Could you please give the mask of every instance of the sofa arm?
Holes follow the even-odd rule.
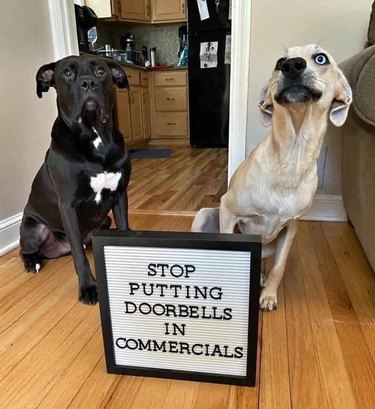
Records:
[[[346,60],[340,64],[340,68],[342,69],[352,88],[353,94],[353,100],[352,109],[359,118],[370,125],[375,126],[375,94],[374,90],[375,84],[375,45],[362,51]]]

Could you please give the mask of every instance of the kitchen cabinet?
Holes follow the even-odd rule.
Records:
[[[130,89],[117,89],[116,94],[116,103],[117,123],[119,130],[123,135],[128,149],[136,148],[146,144],[151,136],[150,111],[148,84],[148,73],[140,69],[125,67]]]
[[[141,89],[142,97],[142,116],[143,130],[143,134],[145,141],[146,141],[150,140],[151,136],[151,130],[150,109],[150,100],[149,93],[148,89],[143,88]]]
[[[188,105],[187,78],[187,70],[171,70],[155,72],[152,73],[151,92],[151,114],[152,132],[150,144],[161,146],[189,146]]]
[[[143,132],[142,115],[142,97],[141,90],[139,86],[135,86],[131,88],[130,95],[130,104],[131,118],[132,138],[132,142],[143,142],[144,138]]]
[[[149,22],[151,18],[150,5],[150,0],[121,0],[120,7],[120,19],[128,21],[136,21]]]
[[[132,142],[131,114],[130,113],[130,98],[128,89],[117,89],[116,96],[116,105],[117,121],[117,125],[119,130],[122,134],[125,140],[126,145],[131,144]]]
[[[85,4],[93,9],[99,18],[110,19],[106,21],[115,21],[113,20],[123,21],[149,23],[154,23],[156,24],[174,22],[186,22],[186,0],[85,0]]]
[[[118,18],[120,15],[120,0],[85,0],[84,4],[94,10],[98,18]]]
[[[152,22],[161,22],[182,21],[186,21],[186,7],[185,0],[151,0]]]

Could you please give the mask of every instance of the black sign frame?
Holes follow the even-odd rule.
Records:
[[[256,374],[260,281],[261,259],[261,239],[259,235],[177,232],[168,232],[101,230],[93,235],[93,250],[94,254],[102,330],[107,370],[108,373],[118,374],[194,381],[247,386],[255,386]],[[250,277],[247,352],[247,363],[246,376],[239,376],[224,374],[217,374],[166,369],[152,368],[118,365],[115,361],[115,356],[106,271],[104,250],[104,246],[125,246],[197,249],[241,251],[251,253],[250,266]]]

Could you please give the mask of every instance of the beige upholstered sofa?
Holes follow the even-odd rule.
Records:
[[[373,45],[340,64],[353,90],[353,103],[346,122],[342,129],[342,141],[343,145],[342,170],[343,192],[344,204],[348,217],[352,223],[373,268],[375,269],[375,45]],[[374,10],[370,22],[368,46],[371,42],[371,24],[374,24]]]

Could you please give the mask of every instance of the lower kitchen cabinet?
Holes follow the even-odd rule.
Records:
[[[143,130],[144,124],[143,126],[142,105],[142,95],[140,87],[132,87],[130,91],[130,106],[131,116],[132,138],[132,142],[143,142],[145,138],[144,137]]]
[[[117,89],[117,99],[116,108],[118,128],[123,135],[128,149],[135,149],[148,144],[155,146],[190,146],[189,137],[188,103],[187,80],[187,70],[170,70],[155,72],[148,72],[144,70],[131,67],[125,67],[130,89]]]
[[[150,108],[150,100],[149,93],[148,89],[141,88],[142,98],[142,117],[143,129],[144,137],[146,141],[150,140],[151,136],[151,129]]]
[[[116,96],[116,107],[117,125],[119,130],[122,134],[125,140],[126,145],[131,144],[132,142],[132,130],[131,121],[130,104],[129,89],[117,89]]]
[[[181,69],[176,70],[171,70],[152,72],[151,90],[152,132],[150,144],[160,146],[190,146],[189,135],[187,77],[187,70]]]
[[[151,136],[150,109],[148,85],[147,77],[148,73],[139,69],[124,67],[129,81],[130,90],[117,88],[116,95],[116,103],[117,125],[124,138],[128,149],[138,148],[147,144]]]

